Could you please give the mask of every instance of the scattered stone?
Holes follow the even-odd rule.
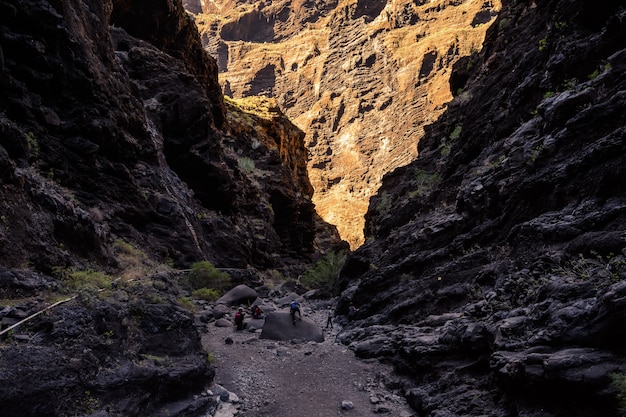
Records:
[[[346,411],[354,409],[354,405],[352,401],[344,400],[341,404],[341,409]]]
[[[214,415],[214,417],[233,417],[240,413],[237,406],[231,403],[224,402],[220,402],[216,411]]]
[[[230,309],[227,305],[223,304],[217,304],[212,310],[213,315],[215,319],[218,319],[223,317],[230,313]]]
[[[203,323],[208,323],[213,319],[215,318],[212,311],[206,310],[202,310],[195,315],[195,318],[197,318]]]
[[[377,414],[379,414],[388,413],[392,411],[390,407],[388,405],[382,404],[380,404],[376,406],[373,411]]]
[[[233,327],[233,323],[231,321],[224,318],[219,318],[221,319],[216,320],[215,325],[217,327]]]
[[[214,395],[218,396],[220,400],[224,402],[228,402],[230,397],[230,392],[220,385],[219,384],[215,384],[211,389]]]
[[[225,343],[226,345],[230,345],[234,344],[234,340],[230,337],[226,337],[228,338],[225,338]]]

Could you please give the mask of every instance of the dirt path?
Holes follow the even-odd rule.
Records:
[[[321,343],[283,342],[259,339],[260,332],[236,331],[231,328],[222,328],[209,325],[203,339],[204,347],[215,356],[216,383],[237,395],[240,399],[236,416],[241,417],[286,417],[290,416],[307,417],[353,416],[366,417],[381,416],[409,417],[414,415],[403,398],[393,394],[386,389],[383,382],[391,370],[377,362],[358,360],[347,347],[334,343],[337,327],[325,335],[325,341]],[[354,409],[342,409],[342,402],[352,402]],[[309,316],[319,324],[324,319],[313,314]],[[226,338],[232,338],[233,344],[226,344]]]

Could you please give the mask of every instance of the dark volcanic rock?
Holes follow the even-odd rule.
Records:
[[[306,174],[306,153],[301,133],[276,109],[258,132],[236,119],[251,120],[250,109],[226,108],[218,82],[216,62],[204,52],[194,22],[179,1],[78,0],[70,1],[0,0],[0,298],[14,307],[0,306],[2,329],[50,305],[57,296],[80,296],[5,334],[0,349],[1,416],[84,415],[100,412],[112,416],[148,416],[167,409],[173,415],[206,415],[213,405],[208,397],[193,399],[213,377],[190,315],[176,306],[189,294],[178,293],[177,282],[150,275],[153,270],[187,269],[193,262],[208,260],[218,267],[238,272],[232,282],[259,285],[259,270],[270,269],[295,277],[321,254],[320,242],[342,246],[336,231],[318,219],[310,199],[312,190]],[[134,291],[155,287],[139,302]],[[106,286],[96,280],[99,272],[108,275]],[[169,403],[181,401],[182,411]]]
[[[284,341],[295,340],[321,342],[325,339],[320,327],[314,322],[306,317],[301,317],[296,314],[296,321],[295,325],[292,321],[290,313],[286,312],[273,312],[266,315],[262,331],[259,337],[263,339],[280,340]]]
[[[275,107],[263,130],[243,129],[239,120],[250,118],[245,109],[229,108],[227,115],[217,78],[217,65],[203,50],[193,21],[179,2],[157,1],[144,8],[124,1],[80,3],[84,13],[72,12],[76,6],[24,0],[0,3],[2,32],[0,32],[3,55],[0,125],[0,162],[3,228],[0,232],[1,261],[9,267],[29,262],[48,273],[55,266],[71,264],[73,254],[93,259],[104,265],[111,263],[110,242],[118,238],[141,246],[151,255],[185,267],[192,261],[208,259],[221,268],[282,267],[288,257],[310,262],[318,256],[317,241],[341,244],[335,229],[320,222],[310,200],[312,189],[306,174],[306,155],[302,135]],[[258,168],[247,173],[240,160],[250,158]],[[21,208],[32,205],[30,212]]]
[[[0,404],[3,416],[86,415],[104,409],[111,416],[142,416],[155,415],[175,401],[183,409],[208,412],[216,407],[214,400],[206,396],[193,399],[193,394],[200,395],[213,379],[214,371],[210,366],[189,312],[170,304],[148,304],[139,297],[122,303],[109,299],[99,301],[97,305],[79,303],[75,300],[51,309],[45,314],[16,329],[2,345],[0,359]],[[116,293],[127,292],[119,288]],[[31,314],[44,308],[40,306]]]
[[[623,69],[626,64],[626,10],[615,1],[596,9],[586,1],[554,1],[539,3],[520,1],[504,2],[502,12],[489,31],[482,51],[456,64],[451,89],[459,93],[439,121],[428,127],[417,161],[386,176],[379,194],[371,200],[366,222],[366,243],[351,256],[341,274],[343,293],[338,312],[345,314],[351,302],[359,308],[356,319],[339,337],[362,357],[382,357],[414,380],[404,388],[413,407],[423,416],[535,415],[618,416],[612,373],[626,371],[623,343],[626,312],[623,293],[626,276],[626,158],[626,80]]]

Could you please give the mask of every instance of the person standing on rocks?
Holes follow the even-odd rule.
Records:
[[[240,307],[234,317],[234,320],[236,327],[237,330],[243,330],[244,328],[244,320],[245,314],[242,307]]]
[[[297,301],[293,300],[290,304],[290,312],[293,323],[295,326],[296,321],[296,317],[295,316],[296,312],[297,312],[301,321],[302,318],[299,304]]]
[[[334,316],[333,310],[331,306],[328,306],[328,313],[326,325],[326,329],[328,329],[330,326],[330,329],[333,329],[333,322],[332,320]]]

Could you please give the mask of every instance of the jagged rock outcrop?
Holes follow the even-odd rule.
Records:
[[[215,373],[208,361],[190,312],[175,305],[170,298],[181,297],[175,290],[176,284],[169,275],[152,276],[155,286],[122,286],[110,290],[112,296],[104,298],[93,293],[82,292],[79,298],[82,302],[71,301],[51,309],[30,324],[17,328],[0,343],[0,382],[3,388],[0,392],[0,404],[3,416],[34,417],[39,416],[92,415],[125,416],[161,416],[164,410],[175,409],[186,415],[209,413],[217,407],[216,399],[205,392]],[[42,309],[46,305],[40,297],[25,305],[0,307],[1,320],[24,318]],[[11,273],[2,267],[0,271],[0,284]],[[36,285],[26,285],[22,279],[22,289],[38,290]],[[163,303],[149,302],[152,297],[159,297]],[[31,282],[40,281],[41,277],[31,276]],[[18,271],[23,276],[29,276],[29,271]]]
[[[313,199],[317,210],[324,219],[337,226],[342,236],[354,248],[363,243],[364,216],[370,198],[376,191],[384,174],[413,160],[417,155],[417,144],[423,133],[423,127],[435,120],[452,98],[448,81],[452,64],[461,57],[480,50],[486,28],[491,24],[500,6],[500,1],[331,1],[309,2],[286,1],[262,2],[204,2],[202,14],[195,15],[207,49],[217,60],[226,94],[236,97],[259,95],[274,96],[285,113],[306,132],[306,143],[311,155],[308,170],[315,192]]]
[[[208,260],[231,274],[234,283],[260,283],[265,270],[294,277],[328,248],[344,246],[334,228],[322,222],[315,213],[305,169],[306,155],[302,135],[274,105],[260,116],[223,100],[217,78],[217,63],[204,52],[194,22],[179,1],[12,1],[0,1],[0,236],[0,330],[52,304],[60,294],[71,300],[3,335],[0,344],[0,376],[3,388],[0,400],[3,416],[75,415],[105,412],[112,416],[153,415],[165,401],[181,401],[179,413],[206,414],[212,405],[209,397],[194,401],[213,375],[190,318],[180,307],[189,295],[175,276],[166,284],[152,277],[156,272],[188,267],[193,261]],[[154,287],[141,301],[134,304],[133,294]],[[177,345],[163,350],[160,345],[170,342]],[[150,314],[150,322],[143,324],[142,316]]]
[[[367,216],[366,243],[351,256],[342,272],[343,292],[339,310],[345,313],[352,302],[358,307],[357,319],[340,337],[361,356],[384,358],[413,381],[404,387],[408,399],[421,416],[560,416],[617,416],[616,391],[609,375],[626,371],[623,343],[626,312],[626,189],[623,181],[626,164],[626,11],[620,2],[609,2],[600,7],[584,0],[572,2],[555,0],[546,2],[506,1],[495,24],[488,30],[482,52],[457,62],[451,81],[452,91],[460,91],[439,120],[427,128],[417,161],[386,175],[377,196],[372,199]]]

